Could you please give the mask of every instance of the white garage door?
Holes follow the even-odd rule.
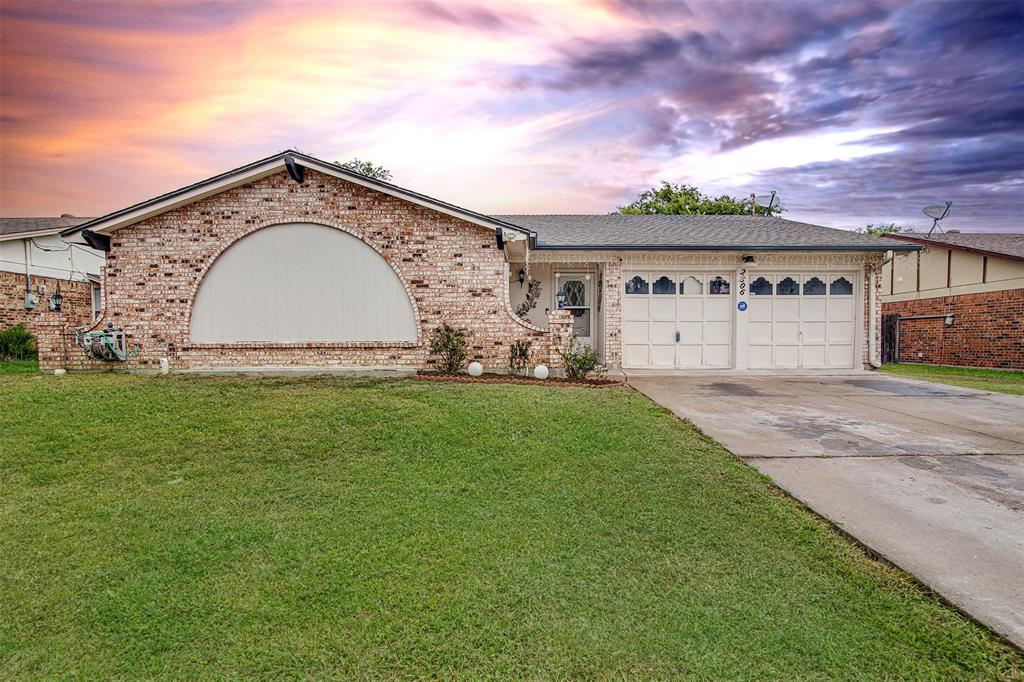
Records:
[[[854,296],[856,273],[804,273],[755,274],[751,276],[749,303],[749,352],[748,367],[753,368],[854,368],[857,297]]]
[[[732,342],[733,298],[731,289],[732,275],[728,273],[704,272],[673,272],[648,271],[626,273],[622,303],[623,325],[623,365],[628,368],[729,368],[732,364]]]

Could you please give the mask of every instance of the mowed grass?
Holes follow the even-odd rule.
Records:
[[[7,374],[37,373],[39,369],[37,360],[35,358],[26,360],[10,360],[6,361],[0,360],[0,375]]]
[[[876,562],[723,449],[629,389],[575,389],[330,379],[252,379],[71,374],[0,377],[0,677],[146,677],[465,678],[998,679],[1021,675],[1022,655],[922,590],[906,574]]]
[[[901,364],[888,364],[883,367],[884,371],[904,377],[1015,395],[1024,395],[1024,371],[936,366],[899,363]]]

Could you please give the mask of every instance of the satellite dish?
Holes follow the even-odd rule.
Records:
[[[774,206],[778,203],[779,199],[777,191],[773,190],[769,194],[755,195],[751,195],[752,203],[752,214],[757,215],[757,208],[759,205],[765,207],[765,215],[767,215]]]
[[[925,207],[923,211],[927,216],[933,219],[933,225],[927,234],[930,235],[938,228],[942,232],[940,225],[941,220],[945,218],[949,212],[953,201],[947,201],[944,206],[940,205],[933,205]]]

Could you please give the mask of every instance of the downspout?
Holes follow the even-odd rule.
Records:
[[[27,307],[29,297],[31,293],[30,255],[30,244],[31,238],[23,239],[26,283],[25,288],[25,304]]]
[[[872,265],[869,269],[870,284],[868,295],[869,317],[868,362],[873,369],[880,369],[882,365],[877,354],[877,325],[876,302],[877,298],[876,271],[881,273],[881,269],[893,259],[893,251],[886,251],[885,257],[882,262],[877,265]]]

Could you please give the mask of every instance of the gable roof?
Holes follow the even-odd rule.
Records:
[[[962,250],[988,256],[995,256],[1024,262],[1024,233],[968,233],[949,232],[930,236],[904,233],[884,235],[888,238],[923,245],[933,245]]]
[[[79,225],[93,219],[86,217],[60,216],[62,217],[22,217],[0,218],[0,241],[18,239],[28,237],[57,234],[69,228]]]
[[[920,250],[918,246],[910,244],[896,244],[867,235],[774,217],[739,215],[499,215],[501,220],[516,224],[536,232],[536,249],[650,250],[727,250],[760,251],[797,250],[806,251],[855,251]]]
[[[276,154],[97,218],[92,219],[66,230],[62,234],[70,234],[86,229],[99,233],[107,233],[216,194],[286,170],[289,162],[349,181],[381,192],[494,230],[502,229],[529,236],[529,231],[515,225],[385,182],[349,170],[294,150],[286,150]]]

